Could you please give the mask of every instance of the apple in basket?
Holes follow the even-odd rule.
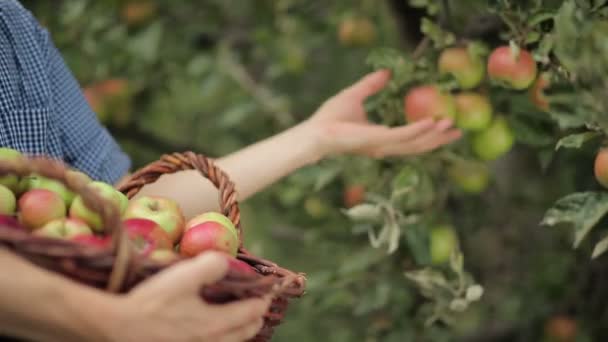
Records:
[[[19,219],[22,224],[31,229],[36,229],[41,227],[53,220],[63,218],[66,216],[66,208],[64,200],[57,193],[44,189],[34,189],[28,191],[21,196],[18,202],[19,214]]]
[[[129,203],[123,216],[124,219],[135,218],[143,218],[151,220],[159,224],[162,229],[167,233],[170,238],[172,243],[176,243],[182,235],[184,229],[185,221],[182,211],[178,204],[173,200],[166,198],[155,196],[143,196],[132,199]]]
[[[159,224],[152,220],[141,218],[131,218],[123,221],[123,227],[127,232],[130,239],[136,246],[138,250],[142,251],[146,255],[157,249],[165,249],[170,250],[173,246],[171,239],[165,231],[161,228]]]
[[[5,147],[0,147],[0,161],[10,161],[15,160],[23,156],[20,152],[14,149]],[[0,185],[3,185],[14,191],[18,190],[19,181],[19,177],[15,175],[9,174],[8,175],[0,176]]]
[[[171,249],[155,249],[149,254],[148,258],[153,261],[163,263],[169,263],[175,261],[179,259],[179,255],[174,251]]]
[[[216,221],[208,221],[196,225],[188,229],[184,234],[180,242],[180,255],[187,257],[191,257],[208,250],[214,250],[224,252],[232,256],[236,256],[239,244],[239,240],[231,229]]]
[[[16,208],[17,201],[16,203],[16,198],[13,192],[8,188],[6,186],[0,185],[0,214],[9,215],[14,215]]]
[[[92,230],[96,232],[101,232],[103,228],[101,218],[98,213],[95,212],[86,206],[82,197],[83,196],[78,195],[74,199],[69,209],[69,215],[70,217],[79,219],[87,223]],[[120,197],[121,193],[119,192],[109,184],[99,181],[94,181],[86,185],[95,190],[104,200],[108,201],[120,209],[122,205],[122,200]]]
[[[72,218],[62,218],[51,221],[46,224],[41,228],[34,231],[33,235],[44,237],[66,239],[70,239],[75,236],[80,235],[92,235],[92,230],[86,224],[86,223],[80,220]]]

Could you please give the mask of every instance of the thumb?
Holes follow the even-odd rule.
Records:
[[[198,293],[202,286],[212,284],[218,281],[224,277],[228,270],[228,263],[227,258],[223,253],[209,251],[201,254],[193,258],[184,260],[177,263],[158,274],[154,287],[161,291],[182,293],[185,291],[193,293]]]
[[[380,91],[386,85],[390,78],[390,71],[387,69],[383,69],[368,74],[366,75],[354,84],[349,87],[347,91],[354,96],[362,100]]]

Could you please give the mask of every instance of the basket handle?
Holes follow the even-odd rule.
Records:
[[[72,177],[67,171],[69,170],[63,162],[44,156],[24,156],[11,160],[0,160],[0,176],[9,175],[28,176],[34,173],[60,182],[73,192],[81,196],[85,205],[100,216],[104,232],[108,235],[112,234],[112,252],[116,257],[107,287],[111,291],[117,291],[121,286],[132,262],[133,248],[129,242],[128,237],[121,227],[120,211],[117,205],[105,199],[93,189],[87,186],[88,182],[80,177]]]
[[[137,171],[125,182],[119,187],[119,191],[125,193],[128,198],[131,198],[139,192],[143,186],[155,182],[160,176],[186,170],[196,170],[200,172],[202,176],[208,179],[219,191],[219,203],[221,213],[229,218],[238,230],[240,248],[242,245],[242,233],[240,211],[238,205],[236,189],[234,184],[226,173],[216,166],[211,159],[202,155],[189,151],[180,153],[175,153],[162,155],[160,159],[145,166]]]

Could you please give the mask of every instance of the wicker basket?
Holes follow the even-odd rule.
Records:
[[[105,234],[112,234],[112,244],[106,248],[94,248],[71,241],[33,236],[28,232],[0,225],[0,243],[33,263],[52,271],[60,273],[76,281],[107,291],[118,293],[125,293],[142,281],[178,261],[163,263],[149,259],[136,252],[121,224],[119,209],[102,198],[89,188],[81,178],[71,177],[65,164],[43,157],[30,157],[10,162],[0,162],[0,176],[11,174],[25,176],[34,173],[60,181],[73,191],[81,195],[86,205],[99,214],[103,221]],[[305,284],[305,275],[285,269],[270,261],[254,256],[243,247],[243,237],[239,211],[234,185],[225,173],[215,166],[212,161],[204,156],[189,152],[166,155],[136,172],[118,189],[132,199],[144,185],[154,182],[162,175],[192,169],[197,170],[218,188],[220,209],[237,227],[240,245],[237,258],[251,266],[258,276],[244,276],[230,272],[219,282],[201,289],[201,297],[217,303],[271,294],[274,298],[265,318],[264,328],[251,341],[268,341],[272,336],[275,327],[283,321],[290,299],[303,295]]]

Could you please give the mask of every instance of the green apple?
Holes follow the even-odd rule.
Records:
[[[448,74],[452,75],[463,89],[470,89],[479,85],[483,78],[485,73],[485,67],[482,59],[472,53],[465,47],[451,47],[442,51],[438,61],[438,68],[442,74]]]
[[[490,180],[490,174],[488,166],[486,164],[470,162],[457,162],[448,168],[448,176],[463,192],[474,194],[478,194],[484,191],[488,187]]]
[[[174,244],[179,241],[184,230],[185,220],[181,209],[175,200],[157,196],[141,196],[131,200],[123,216],[124,219],[133,218],[145,218],[157,222],[168,234]]]
[[[23,156],[20,152],[14,149],[5,147],[0,147],[0,161],[8,161],[17,159]],[[4,185],[13,191],[18,191],[19,178],[15,175],[0,176],[0,185]]]
[[[120,212],[122,216],[124,214],[129,203],[129,200],[125,194],[117,190],[116,191],[119,200],[120,206]]]
[[[229,230],[238,238],[238,233],[237,229],[233,223],[229,218],[222,214],[218,212],[208,212],[197,216],[191,219],[186,223],[185,228],[186,231],[191,228],[199,224],[210,221],[219,223]]]
[[[34,231],[33,235],[45,237],[65,239],[70,239],[79,235],[93,235],[92,230],[88,227],[86,223],[78,219],[70,218],[61,218],[48,222],[41,228]]]
[[[515,142],[514,134],[505,117],[501,116],[497,116],[492,122],[489,127],[473,136],[472,143],[473,150],[480,159],[487,161],[495,160],[510,151]]]
[[[470,131],[479,131],[484,129],[489,126],[492,120],[492,115],[493,109],[491,104],[487,97],[473,92],[464,92],[455,96],[457,110],[456,121],[456,125],[461,128]]]
[[[84,204],[82,196],[77,195],[74,199],[70,208],[69,213],[69,217],[80,219],[89,225],[93,231],[99,232],[103,230],[103,225],[101,221],[101,218],[98,213],[94,212]],[[120,205],[121,205],[117,190],[108,184],[100,181],[93,181],[86,186],[93,188],[100,196],[111,204],[116,206],[120,211]]]
[[[430,248],[431,262],[434,264],[442,264],[446,262],[450,259],[452,254],[458,247],[458,238],[452,226],[448,225],[438,225],[440,226],[433,227],[430,233]]]
[[[14,194],[10,189],[3,185],[0,185],[0,214],[7,215],[11,215],[15,214],[16,206],[16,198]]]

